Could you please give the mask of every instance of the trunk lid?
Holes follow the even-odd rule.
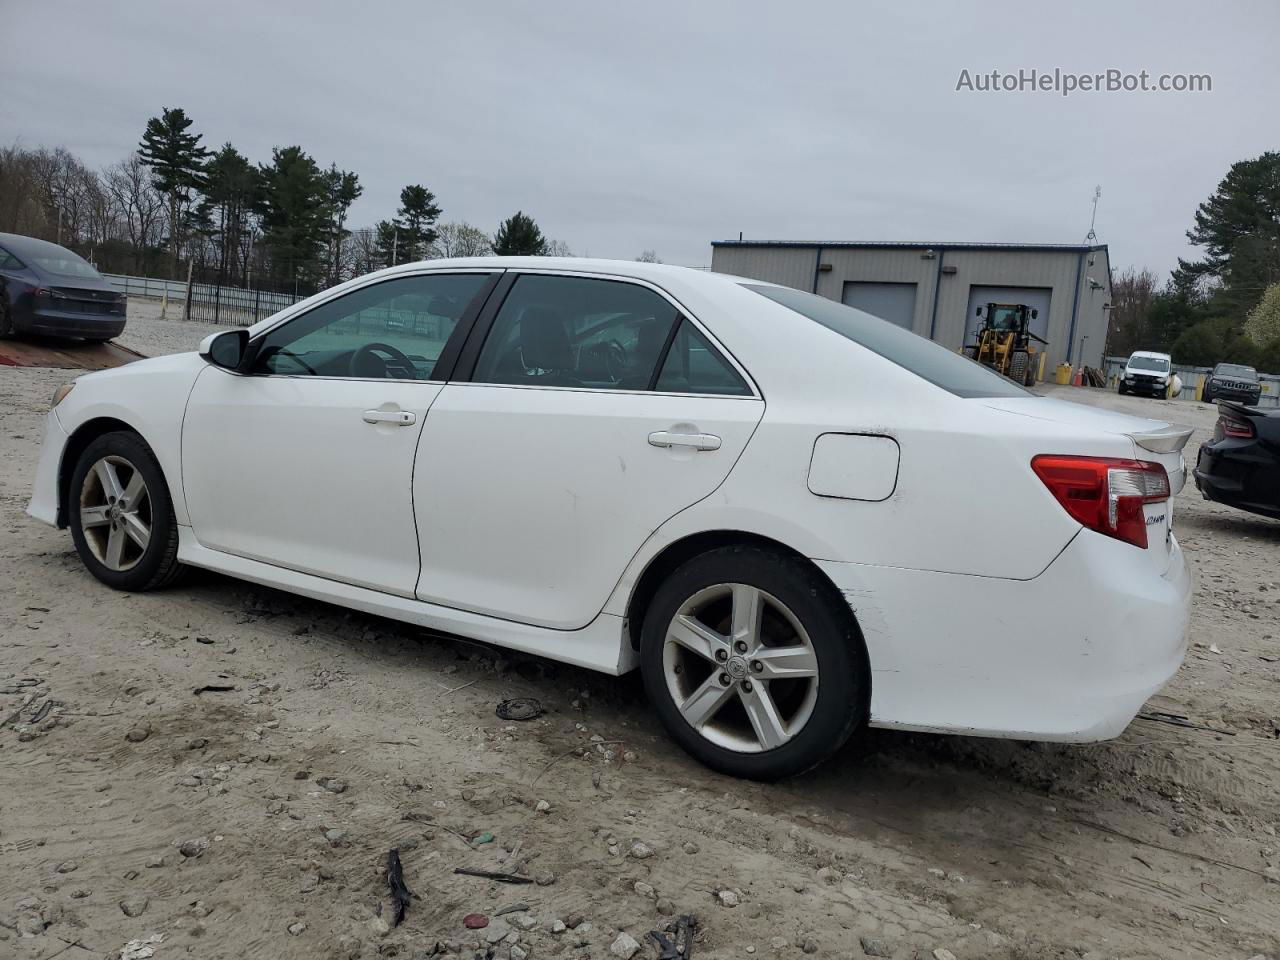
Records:
[[[1187,473],[1183,450],[1193,431],[1191,427],[1131,415],[1054,398],[1040,397],[992,398],[982,401],[989,408],[1044,423],[1046,448],[1058,443],[1059,428],[1065,427],[1078,434],[1096,433],[1128,439],[1133,459],[1158,463],[1164,467],[1169,478],[1171,495],[1169,501],[1146,505],[1148,547],[1146,552],[1162,574],[1167,567],[1171,553],[1170,544],[1174,499],[1185,484]],[[1045,449],[1041,452],[1049,454],[1097,455],[1086,443],[1080,443],[1081,449]]]

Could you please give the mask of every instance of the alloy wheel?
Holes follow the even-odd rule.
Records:
[[[80,524],[86,544],[95,558],[109,570],[120,572],[129,570],[141,560],[150,541],[152,529],[152,506],[148,488],[140,470],[128,460],[118,455],[110,455],[99,459],[85,475],[79,498]]]
[[[756,753],[779,748],[797,736],[811,717],[817,697],[819,674],[817,654],[810,637],[793,612],[773,595],[744,583],[721,583],[701,589],[682,604],[667,627],[663,651],[663,669],[668,690],[682,718],[702,736],[720,747],[742,753]]]

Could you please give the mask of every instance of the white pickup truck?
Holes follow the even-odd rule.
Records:
[[[1181,378],[1172,372],[1172,363],[1170,354],[1145,351],[1135,351],[1128,360],[1120,378],[1118,392],[1122,395],[1131,393],[1167,399],[1178,396],[1182,388]]]

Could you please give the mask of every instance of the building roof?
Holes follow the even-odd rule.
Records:
[[[1044,252],[1066,252],[1071,253],[1107,251],[1107,244],[1073,244],[973,242],[916,242],[894,241],[775,241],[726,240],[712,242],[713,247],[818,248],[834,248],[949,250],[998,250]]]

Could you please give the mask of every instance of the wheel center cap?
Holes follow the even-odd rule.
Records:
[[[739,656],[733,656],[728,661],[726,665],[726,671],[733,679],[738,680],[745,679],[748,675],[748,665],[746,660]]]

